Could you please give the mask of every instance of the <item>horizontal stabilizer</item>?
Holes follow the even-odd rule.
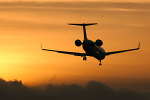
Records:
[[[70,23],[67,25],[72,25],[83,26],[96,25],[98,23],[88,23],[84,24],[86,23],[80,24],[76,24]]]

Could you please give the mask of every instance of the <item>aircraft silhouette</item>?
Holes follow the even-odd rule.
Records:
[[[70,52],[66,51],[51,50],[47,49],[43,49],[41,44],[41,49],[47,51],[51,51],[59,53],[68,54],[76,56],[80,56],[83,57],[83,61],[88,59],[86,57],[86,56],[90,56],[95,58],[99,60],[100,62],[99,66],[100,65],[102,65],[101,63],[101,59],[102,61],[105,57],[106,56],[113,54],[121,53],[129,51],[138,50],[139,50],[140,46],[140,44],[139,42],[138,48],[123,50],[118,51],[106,52],[105,51],[101,46],[103,45],[103,41],[99,39],[97,39],[94,43],[93,41],[88,39],[86,33],[86,28],[85,26],[95,25],[98,23],[86,23],[88,24],[82,23],[84,24],[69,24],[67,25],[72,25],[83,26],[84,39],[82,43],[78,38],[75,42],[76,47],[77,46],[81,46],[81,44],[85,52],[85,53]]]

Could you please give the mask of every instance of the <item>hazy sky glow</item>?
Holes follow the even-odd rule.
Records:
[[[150,2],[150,0],[1,0],[1,2],[7,1],[5,2],[9,1],[7,2],[18,1],[32,1],[45,2],[46,1],[47,2],[51,1],[56,2],[57,1],[61,2],[70,1],[68,2],[73,1],[77,2],[80,1],[84,1],[97,2]]]
[[[5,79],[8,80],[16,79],[21,80],[26,84],[30,85],[34,84],[47,83],[47,82],[60,84],[61,83],[78,83],[83,84],[88,81],[92,80],[101,81],[114,86],[118,84],[125,86],[130,86],[141,87],[150,83],[150,61],[149,63],[150,55],[150,43],[149,39],[150,35],[150,3],[115,3],[111,2],[107,3],[83,2],[75,2],[77,3],[65,2],[61,3],[55,2],[40,3],[34,2],[15,2],[11,3],[0,3],[0,41],[1,45],[0,52],[0,76]],[[102,47],[107,51],[111,51],[134,48],[136,48],[140,40],[141,44],[141,50],[139,51],[130,52],[106,57],[102,62],[103,66],[101,67],[98,66],[99,62],[95,58],[88,57],[86,62],[83,62],[81,57],[75,57],[70,55],[66,55],[43,51],[40,48],[40,43],[42,43],[44,48],[60,50],[80,52],[84,52],[81,47],[75,47],[74,41],[77,39],[83,40],[83,35],[82,28],[74,26],[68,26],[67,23],[83,23],[83,22],[87,23],[92,22],[97,22],[99,25],[87,27],[87,34],[88,38],[94,41],[97,39],[103,40],[104,44]]]

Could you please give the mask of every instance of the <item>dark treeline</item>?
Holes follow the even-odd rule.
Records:
[[[18,80],[12,81],[6,81],[2,79],[0,79],[0,99],[3,100],[150,100],[150,93],[143,92],[139,92],[127,89],[123,89],[117,90],[113,89],[106,85],[99,82],[93,81],[87,83],[85,87],[76,84],[64,85],[66,84],[60,85],[54,85],[50,84],[43,86],[39,86],[31,87],[23,85],[21,81],[16,81]]]

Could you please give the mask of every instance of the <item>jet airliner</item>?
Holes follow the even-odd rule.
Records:
[[[140,42],[137,48],[124,50],[116,51],[109,52],[105,52],[105,51],[101,46],[103,45],[103,41],[99,39],[97,39],[94,43],[93,41],[88,39],[87,37],[86,30],[86,26],[95,25],[98,23],[86,23],[88,24],[82,23],[84,24],[67,24],[70,25],[74,25],[81,26],[83,27],[84,39],[82,43],[80,39],[79,41],[79,39],[75,40],[75,45],[79,47],[80,46],[82,45],[83,49],[84,49],[85,53],[72,52],[64,51],[55,50],[43,49],[41,45],[41,49],[47,51],[51,51],[59,53],[68,54],[76,56],[80,56],[83,57],[83,61],[86,60],[87,60],[87,56],[90,56],[95,58],[100,61],[99,65],[103,65],[101,64],[101,60],[103,60],[106,56],[114,54],[126,52],[128,51],[139,50],[140,46]]]

